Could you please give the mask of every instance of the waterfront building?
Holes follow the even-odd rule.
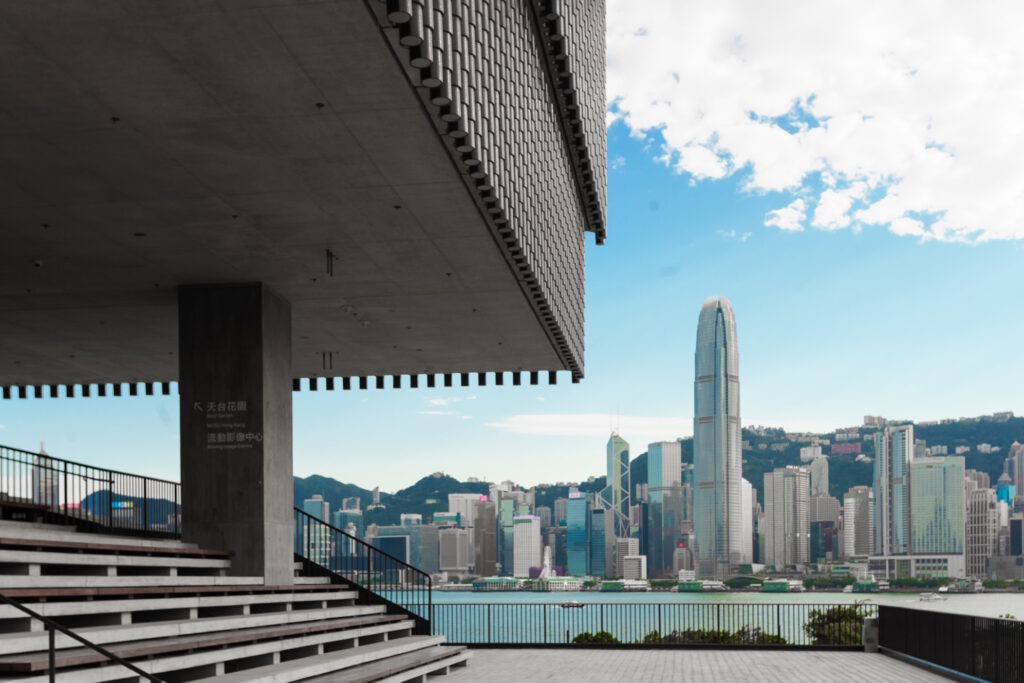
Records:
[[[964,458],[960,456],[919,457],[910,463],[911,538],[910,549],[913,554],[951,554],[964,553]]]
[[[966,571],[968,576],[978,579],[986,577],[986,561],[996,553],[999,524],[996,492],[990,488],[983,488],[970,491],[967,498],[966,553]]]
[[[765,563],[780,568],[791,565],[804,564],[810,561],[808,508],[809,474],[805,468],[786,466],[764,474],[765,515],[767,526],[765,537]]]
[[[519,515],[513,518],[514,551],[513,574],[516,578],[529,578],[531,568],[541,567],[542,561],[542,549],[540,531],[540,521],[538,517],[533,515]]]
[[[633,537],[620,537],[615,539],[614,564],[613,576],[624,576],[622,562],[624,557],[641,555],[639,538]]]
[[[627,555],[622,557],[622,569],[621,574],[623,579],[628,580],[647,580],[646,556],[642,555]]]
[[[843,558],[864,557],[872,554],[874,547],[874,493],[872,487],[862,486],[855,486],[850,488],[844,496],[843,513]]]
[[[566,537],[567,573],[572,576],[580,577],[589,575],[589,565],[590,557],[589,548],[590,526],[590,503],[583,494],[575,490],[570,490],[568,499],[566,525]]]
[[[446,527],[438,530],[439,548],[439,571],[465,574],[469,571],[470,557],[468,538],[468,530],[455,527]]]
[[[711,297],[704,302],[699,316],[695,353],[693,446],[696,484],[694,514],[699,571],[702,577],[725,577],[740,561],[742,552],[741,449],[740,386],[736,322],[731,304],[726,297]],[[661,569],[656,560],[649,568],[652,573]],[[648,560],[657,559],[652,552]]]
[[[678,441],[654,443],[649,444],[647,454],[648,484],[648,524],[649,528],[648,571],[652,577],[659,577],[672,568],[672,553],[681,530],[682,516],[681,453],[681,445]]]
[[[753,562],[754,526],[753,510],[755,499],[755,493],[751,482],[743,478],[741,482],[741,502],[742,519],[741,532],[741,547],[740,564],[749,564]]]
[[[903,555],[910,552],[910,464],[912,460],[914,439],[913,425],[889,426],[874,435],[875,455],[873,481],[874,505],[874,550],[876,555]]]
[[[422,524],[422,514],[418,513],[400,513],[400,526],[418,526]]]
[[[379,526],[372,544],[388,552],[389,542],[381,539],[405,537],[408,550],[406,562],[429,574],[440,572],[438,528],[431,524],[415,524],[411,525],[399,525]]]
[[[628,532],[630,495],[629,444],[617,434],[613,432],[610,437],[606,449],[606,473],[605,506],[612,511],[614,532],[618,536],[625,536]]]
[[[497,575],[497,532],[496,505],[493,501],[485,500],[478,500],[474,506],[473,513],[475,542],[473,546],[474,566],[474,572],[479,576],[489,577]]]
[[[934,579],[957,578],[966,578],[966,556],[962,553],[957,554],[886,556],[870,556],[868,560],[868,571],[877,579],[912,578]]]
[[[810,466],[810,476],[811,496],[829,496],[829,465],[828,458],[822,455],[817,455],[812,460]]]
[[[590,574],[596,577],[608,578],[614,575],[613,555],[615,538],[614,533],[614,520],[612,512],[603,508],[597,507],[591,509],[590,540]]]

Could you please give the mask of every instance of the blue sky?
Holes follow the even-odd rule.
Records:
[[[295,396],[295,473],[317,474],[391,491],[434,471],[531,483],[574,479],[602,472],[607,432],[617,424],[637,455],[648,441],[691,434],[693,353],[698,310],[705,297],[723,293],[733,301],[739,334],[743,423],[821,430],[858,423],[865,413],[925,419],[1013,410],[1024,412],[1018,385],[1024,369],[1020,348],[1024,323],[1016,313],[1022,250],[1019,242],[949,243],[897,236],[883,229],[787,232],[763,226],[766,212],[780,205],[780,194],[744,192],[742,175],[693,182],[656,159],[657,138],[633,138],[622,123],[610,128],[609,239],[603,247],[587,246],[586,380],[578,385],[424,390],[302,393]],[[43,437],[51,454],[115,468],[171,478],[178,477],[177,397],[0,402],[0,443],[31,448]]]

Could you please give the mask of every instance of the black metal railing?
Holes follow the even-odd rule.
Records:
[[[115,664],[125,668],[145,680],[163,683],[161,679],[146,672],[99,645],[92,642],[79,635],[70,629],[38,613],[12,598],[0,594],[0,603],[6,604],[26,614],[32,619],[40,621],[44,626],[48,634],[48,661],[47,672],[51,682],[56,680],[56,633],[60,632],[75,641],[101,655]]]
[[[401,559],[338,529],[295,507],[294,512],[294,550],[296,559],[302,562],[303,574],[311,576],[327,576],[338,582],[344,583],[358,590],[362,601],[387,605],[389,612],[405,614],[415,619],[417,634],[431,634],[432,585],[430,575]]]
[[[34,453],[0,445],[0,507],[7,511],[59,521],[72,521],[85,530],[110,530],[126,534],[180,538],[180,483],[86,465],[54,457],[47,454]]]
[[[902,655],[969,676],[998,683],[1024,681],[1024,622],[1011,619],[991,618],[888,606],[880,606],[879,611],[879,647],[884,651]]]
[[[433,633],[446,636],[449,643],[480,646],[537,646],[714,647],[775,648],[784,647],[847,649],[862,649],[863,620],[877,615],[876,606],[864,604],[686,603],[580,603],[571,601],[564,603],[434,603],[431,608]]]

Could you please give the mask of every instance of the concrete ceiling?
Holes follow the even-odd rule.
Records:
[[[378,26],[361,0],[316,3],[180,0],[172,2],[13,1],[0,3],[0,385],[169,380],[177,379],[177,284],[262,281],[293,303],[295,377],[531,369],[560,370],[565,368]]]

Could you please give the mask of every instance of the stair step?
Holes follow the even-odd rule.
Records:
[[[161,596],[145,595],[128,599],[86,600],[30,603],[29,607],[44,616],[54,618],[82,615],[96,615],[116,613],[127,613],[162,610],[221,608],[248,605],[263,605],[285,603],[303,603],[325,601],[355,600],[359,597],[357,591],[334,590],[329,591],[273,592],[264,594],[234,593],[223,595]],[[24,613],[12,606],[0,604],[0,619],[24,618]]]
[[[43,540],[77,543],[87,543],[121,545],[128,545],[138,547],[167,548],[197,548],[196,544],[186,543],[178,540],[140,537],[129,535],[118,535],[114,533],[95,533],[79,532],[73,527],[67,527],[52,529],[25,522],[1,521],[0,526],[0,536],[8,538]]]
[[[27,588],[65,588],[80,587],[84,588],[161,586],[252,585],[261,582],[263,577],[221,576],[78,576],[56,575],[35,576],[15,575],[0,575],[0,590]]]
[[[94,554],[82,552],[66,552],[0,549],[0,563],[21,564],[68,565],[81,566],[150,567],[172,567],[225,569],[230,568],[230,560],[222,558],[152,556],[139,554]]]
[[[213,586],[207,581],[205,585],[173,586],[139,586],[131,587],[119,586],[97,587],[31,587],[4,590],[4,595],[23,601],[35,599],[60,598],[109,598],[117,596],[147,596],[216,594],[220,595],[237,594],[263,594],[287,592],[319,593],[344,588],[340,585],[296,585],[292,584],[267,586],[262,584],[221,585]]]
[[[284,639],[329,632],[341,634],[357,629],[364,631],[371,626],[385,626],[389,628],[377,631],[412,629],[415,625],[413,621],[401,615],[375,615],[318,621],[306,623],[237,630],[188,636],[181,636],[132,641],[108,646],[108,650],[122,659],[150,658],[188,651],[215,647],[219,648],[274,639]],[[48,650],[15,655],[0,656],[0,672],[29,672],[46,670],[48,666]],[[58,669],[107,662],[106,657],[85,646],[58,651],[55,660]]]
[[[472,656],[465,646],[451,646],[439,645],[428,648],[354,667],[313,679],[308,683],[369,683],[381,681],[404,681],[465,663]]]
[[[330,577],[295,577],[294,580],[297,585],[322,585],[331,583]]]
[[[409,636],[395,640],[371,644],[325,654],[237,672],[206,679],[201,679],[203,683],[288,683],[318,676],[345,669],[439,645],[444,642],[443,636]]]
[[[194,635],[240,629],[245,629],[313,622],[321,620],[384,614],[384,606],[368,605],[349,606],[310,610],[284,611],[256,614],[118,625],[97,626],[74,629],[77,634],[96,644],[121,643],[139,640]],[[48,649],[48,634],[44,632],[20,632],[5,635],[0,641],[0,654],[6,655],[32,652]],[[78,647],[80,643],[59,632],[54,640],[58,650]]]
[[[4,534],[0,529],[0,547],[13,548],[51,549],[83,552],[150,555],[185,556],[193,556],[219,558],[230,558],[232,553],[228,551],[201,549],[191,544],[165,543],[157,545],[147,544],[132,544],[129,539],[121,538],[118,543],[106,543],[85,535],[78,541],[48,539],[29,534],[17,535]]]

